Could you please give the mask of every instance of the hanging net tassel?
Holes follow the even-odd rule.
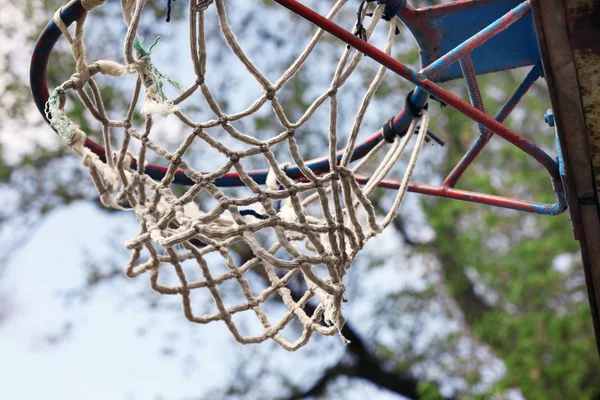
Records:
[[[78,22],[76,38],[71,38],[78,74],[57,89],[47,104],[47,116],[61,137],[82,157],[106,206],[133,211],[139,222],[139,232],[125,244],[131,255],[124,271],[131,279],[147,276],[152,289],[161,294],[180,297],[185,318],[199,324],[221,321],[239,343],[259,343],[271,338],[289,351],[304,346],[313,334],[341,335],[345,321],[342,306],[347,297],[343,279],[359,251],[392,221],[404,198],[427,133],[429,118],[427,112],[415,119],[403,137],[396,136],[391,144],[383,140],[355,165],[350,165],[365,114],[387,70],[379,66],[364,94],[350,130],[341,138],[337,127],[339,92],[364,59],[363,55],[343,46],[329,88],[310,105],[299,119],[293,122],[278,100],[278,95],[308,61],[325,33],[318,29],[300,55],[276,81],[269,80],[253,62],[231,30],[224,0],[190,0],[189,30],[195,81],[183,91],[174,80],[159,71],[151,59],[155,44],[147,48],[137,34],[146,0],[121,0],[124,19],[128,28],[125,40],[125,65],[104,59],[88,65],[84,59],[83,32],[85,17]],[[207,83],[207,54],[205,22],[208,18],[216,19],[229,50],[264,91],[247,109],[227,113]],[[310,169],[300,149],[307,138],[304,126],[322,107],[329,112],[328,159],[332,170],[317,174]],[[133,74],[138,76],[130,107],[120,119],[108,118],[94,77],[97,73],[118,77]],[[380,216],[370,200],[375,190],[396,168],[402,155],[412,146],[412,152],[404,170],[402,184],[386,214]],[[280,133],[264,141],[231,125],[267,107],[271,108],[274,121],[281,126]],[[153,115],[171,115],[188,133],[175,151],[159,146],[153,127]],[[85,133],[69,119],[64,109],[69,90],[76,91],[92,119],[99,121],[100,131]],[[211,148],[227,160],[209,171],[200,172],[186,161],[186,154]],[[179,105],[202,97],[214,115],[207,121],[194,121]],[[256,183],[244,166],[245,159],[262,157],[269,171],[266,186]],[[366,6],[359,19],[362,37],[367,41],[382,20],[385,4],[375,6],[367,26],[362,27]],[[249,194],[243,197],[214,183],[235,171]],[[163,178],[157,182],[144,172],[150,154],[168,168]],[[86,135],[101,135],[106,152],[102,158],[84,147]],[[393,18],[387,26],[386,53],[390,55],[397,27]],[[327,17],[333,20],[348,2],[340,0],[334,3]],[[177,99],[168,99],[163,84],[170,83],[181,93]],[[357,176],[375,165],[371,178],[362,187],[357,181]],[[192,183],[188,189],[173,184],[177,174],[184,174]],[[301,183],[289,177],[290,168],[299,168],[303,177]],[[146,117],[143,126],[136,126],[133,117],[137,109]],[[235,139],[244,150],[235,150],[225,145]],[[288,153],[292,162],[288,164],[277,158]],[[239,297],[232,297],[231,285],[239,287]],[[210,299],[211,309],[206,310],[206,298]],[[340,159],[337,154],[338,147],[344,150]],[[205,299],[200,305],[197,295]]]
[[[323,320],[326,325],[335,327],[340,336],[340,338],[344,344],[351,343],[342,335],[342,329],[345,323],[345,319],[342,312],[342,301],[344,300],[343,296],[335,296],[328,293],[322,289],[316,284],[309,279],[306,279],[308,289],[316,295],[319,300],[320,305],[318,306],[322,309],[323,315]],[[328,277],[324,281],[328,282]]]
[[[152,62],[150,57],[153,50],[160,40],[158,36],[149,48],[145,47],[142,38],[136,37],[134,41],[134,47],[137,52],[138,63],[141,73],[145,78],[147,87],[144,104],[142,112],[147,115],[158,114],[165,117],[179,110],[177,106],[170,100],[169,100],[164,92],[163,85],[164,79],[169,83],[180,93],[182,92],[181,85],[176,81],[167,75],[159,71]]]

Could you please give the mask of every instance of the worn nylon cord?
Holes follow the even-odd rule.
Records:
[[[296,76],[324,35],[323,30],[317,30],[308,45],[277,81],[272,82],[263,74],[242,47],[230,26],[224,0],[190,0],[190,51],[196,80],[175,99],[167,99],[162,84],[170,80],[152,62],[152,46],[147,47],[138,36],[141,15],[147,0],[121,0],[123,15],[128,28],[125,40],[125,65],[103,59],[87,65],[83,43],[85,17],[77,21],[75,36],[70,36],[58,13],[55,20],[72,45],[77,72],[53,92],[47,105],[47,114],[53,127],[83,160],[105,206],[134,211],[140,224],[139,233],[125,244],[131,255],[124,271],[128,277],[148,276],[151,288],[161,294],[181,296],[184,315],[190,321],[202,324],[222,320],[239,343],[259,343],[271,338],[289,351],[305,345],[314,331],[327,336],[340,333],[345,321],[341,305],[345,298],[344,277],[358,253],[370,239],[382,232],[396,214],[405,194],[427,132],[428,112],[414,120],[405,136],[396,138],[392,144],[383,141],[352,168],[350,162],[366,112],[386,73],[386,67],[380,66],[364,95],[345,144],[343,158],[338,163],[338,92],[361,62],[363,55],[344,46],[329,89],[314,100],[297,121],[291,121],[277,97],[280,90]],[[235,56],[265,92],[247,108],[234,114],[225,113],[205,80],[207,71],[207,49],[205,18],[217,18],[225,41]],[[321,106],[329,109],[329,150],[330,172],[319,175],[310,170],[300,151],[297,134]],[[93,78],[97,73],[116,77],[133,74],[138,76],[130,107],[121,119],[108,119],[100,91]],[[107,156],[105,162],[84,146],[86,134],[68,118],[64,109],[68,90],[75,90],[91,116],[100,123]],[[396,164],[411,140],[416,140],[403,177],[403,183],[386,215],[379,217],[369,197]],[[252,115],[269,102],[282,133],[265,140],[260,140],[235,128],[232,123]],[[190,131],[176,151],[170,152],[152,139],[153,120],[158,115],[174,115]],[[183,156],[195,146],[210,147],[227,158],[226,164],[203,174],[187,163]],[[251,194],[244,198],[230,197],[212,182],[232,171],[237,172]],[[215,117],[207,121],[194,122],[179,106],[199,92]],[[258,186],[241,163],[245,158],[263,156],[270,168],[266,186]],[[293,161],[304,174],[306,182],[296,182],[286,175],[287,166],[276,159],[275,146],[286,146]],[[162,181],[155,181],[143,172],[149,153],[159,156],[169,168]],[[244,312],[252,312],[261,327],[258,333],[244,334],[234,319]],[[194,305],[193,294],[199,290],[209,294],[216,310],[199,315]],[[238,283],[244,301],[227,307],[223,285]],[[174,191],[172,183],[179,169],[196,183],[184,191]],[[221,127],[221,134],[244,144],[246,150],[232,150],[208,130]],[[385,6],[378,5],[364,32],[367,40],[381,21]],[[354,178],[373,159],[377,166],[368,183],[361,187]],[[296,340],[288,340],[280,332],[293,321],[298,321],[302,329]],[[389,24],[385,53],[390,54],[397,27],[394,18]],[[268,312],[267,302],[285,305],[288,311],[276,318]],[[201,194],[210,196],[216,205],[210,209],[202,209],[195,203]],[[303,296],[294,296],[287,287],[298,280],[304,282]],[[332,20],[340,13],[347,0],[337,0],[327,16]],[[251,251],[242,264],[231,254],[241,246]],[[169,269],[176,275],[176,284],[165,284],[158,278]],[[137,170],[131,169],[131,144],[138,141]],[[133,113],[141,108],[146,124],[141,128],[134,126]],[[260,277],[265,284],[258,289],[251,286],[250,274]],[[276,240],[266,247],[260,237],[269,231]],[[316,310],[310,315],[304,309],[309,300],[316,304]],[[214,264],[225,265],[225,272],[215,273]],[[113,148],[117,131],[122,137],[118,148]],[[189,273],[189,263],[196,265],[194,278]],[[87,1],[91,8],[103,2]]]

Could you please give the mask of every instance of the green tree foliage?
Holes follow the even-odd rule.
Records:
[[[507,371],[505,378],[497,384],[497,390],[518,387],[527,398],[569,399],[594,398],[599,395],[599,386],[594,377],[598,370],[598,360],[581,264],[577,256],[577,264],[560,271],[552,267],[558,256],[578,253],[579,245],[573,238],[568,213],[555,217],[533,217],[492,208],[440,199],[423,202],[429,223],[436,232],[435,245],[431,247],[441,263],[449,291],[459,304],[477,339],[491,347],[496,355],[504,361]],[[493,151],[485,150],[480,159],[465,175],[458,187],[472,190],[513,195],[550,203],[555,201],[546,172],[516,148],[497,140],[502,147]],[[547,148],[551,148],[554,139],[552,130],[539,124],[548,103],[543,93],[544,87],[540,85],[525,99],[520,108],[528,113],[522,122],[509,121],[519,131]],[[466,147],[459,133],[472,127],[455,113],[449,112],[448,133],[453,132],[444,169],[448,171],[461,157]],[[517,73],[512,73],[493,84],[506,88],[507,95]],[[485,104],[497,109],[499,103],[484,95]],[[487,297],[476,284],[480,284],[495,295]],[[493,77],[485,77],[481,83],[491,82]]]

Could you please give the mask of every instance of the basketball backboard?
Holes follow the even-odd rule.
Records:
[[[532,9],[543,61],[545,75],[549,88],[557,131],[564,159],[568,200],[575,238],[580,241],[590,304],[597,341],[600,349],[600,213],[597,187],[600,183],[600,0],[532,0]]]

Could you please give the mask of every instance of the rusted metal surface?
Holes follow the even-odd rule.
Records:
[[[495,37],[500,33],[508,29],[511,25],[519,20],[529,13],[531,5],[527,2],[523,2],[486,27],[452,49],[420,71],[419,74],[422,78],[434,79],[435,76],[451,65],[455,61],[472,53],[477,48],[481,46],[489,40]]]
[[[581,94],[581,98],[589,141],[591,154],[595,172],[596,187],[600,187],[600,2],[592,0],[567,1],[567,17],[570,25],[577,26],[570,39],[573,52]]]
[[[598,346],[600,350],[600,217],[597,187],[600,182],[600,0],[532,0],[532,6],[546,77],[549,87],[560,144],[563,150],[567,195],[575,237],[580,241],[590,304]]]
[[[429,65],[477,34],[479,34],[495,21],[511,9],[518,8],[523,12],[527,5],[519,8],[524,0],[458,0],[438,5],[414,9],[408,5],[400,12],[399,16],[411,32],[419,47],[423,67]],[[476,49],[470,54],[477,69],[477,74],[493,72],[536,64],[540,58],[535,33],[532,27],[531,14],[527,12],[503,27],[509,27],[504,31],[492,36],[490,40]],[[458,64],[445,64],[444,70],[429,78],[434,81],[441,82],[463,77]]]

